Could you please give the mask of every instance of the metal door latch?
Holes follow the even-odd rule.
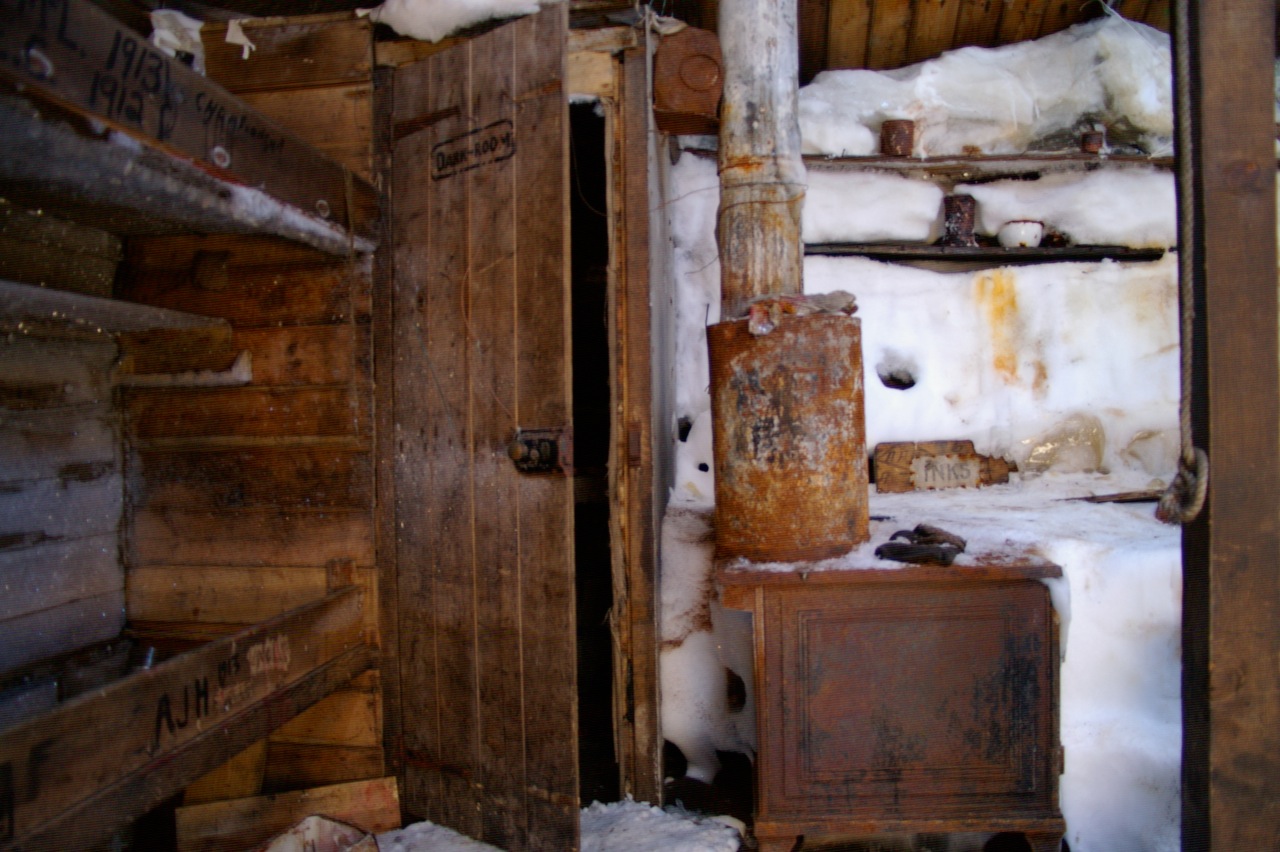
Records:
[[[507,451],[517,470],[524,473],[562,473],[572,476],[573,470],[572,433],[564,429],[520,429],[508,444]]]

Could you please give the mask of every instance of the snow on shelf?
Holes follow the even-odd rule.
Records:
[[[179,311],[44,287],[0,280],[0,322],[11,330],[24,331],[56,330],[62,328],[101,334],[143,331],[162,328],[177,329],[207,328],[227,325],[225,320]]]

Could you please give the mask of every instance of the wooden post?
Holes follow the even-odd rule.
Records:
[[[1280,374],[1278,370],[1274,128],[1273,119],[1274,4],[1240,0],[1179,0],[1174,5],[1181,263],[1195,284],[1193,432],[1197,446],[1206,449],[1212,469],[1208,500],[1198,520],[1183,529],[1183,850],[1227,850],[1272,847],[1280,819],[1280,800],[1273,792],[1280,777],[1280,631],[1280,459]]]

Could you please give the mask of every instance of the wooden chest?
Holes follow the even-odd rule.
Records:
[[[1057,850],[1065,827],[1059,811],[1058,784],[1062,760],[1058,734],[1059,630],[1047,588],[1037,579],[1062,575],[1058,567],[1042,561],[1016,564],[801,572],[721,571],[725,605],[753,612],[759,747],[755,832],[763,852],[792,849],[798,837],[909,832],[1022,831],[1036,850]]]

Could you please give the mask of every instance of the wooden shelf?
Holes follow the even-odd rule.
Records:
[[[0,763],[12,783],[0,786],[0,810],[8,830],[0,840],[0,849],[47,850],[95,848],[117,830],[373,666],[377,652],[362,640],[365,600],[360,589],[347,586],[317,601],[237,633],[209,643],[63,703],[0,733]]]
[[[50,11],[33,6],[18,8],[0,33],[0,180],[9,199],[58,211],[64,217],[119,234],[191,232],[268,234],[288,238],[337,255],[374,249],[380,198],[372,186],[218,85],[164,54],[88,0],[67,0],[59,6],[57,32],[49,32]]]
[[[819,171],[876,170],[897,172],[936,178],[948,178],[955,182],[1030,175],[1063,171],[1088,171],[1105,165],[1142,166],[1171,169],[1175,163],[1172,157],[1152,157],[1129,155],[1088,154],[1080,152],[1034,153],[1018,155],[950,156],[924,158],[879,156],[832,158],[808,155],[803,158],[806,168]]]
[[[1002,265],[1111,259],[1127,261],[1152,261],[1160,259],[1165,253],[1165,249],[1086,245],[1058,247],[1031,247],[1008,248],[993,246],[962,247],[919,244],[881,244],[824,243],[805,245],[805,255],[858,256],[890,261],[959,261],[993,263]]]
[[[103,335],[164,329],[229,328],[225,320],[196,314],[43,287],[0,280],[0,326],[12,331],[18,329],[38,334],[42,332],[58,333],[67,331]]]

